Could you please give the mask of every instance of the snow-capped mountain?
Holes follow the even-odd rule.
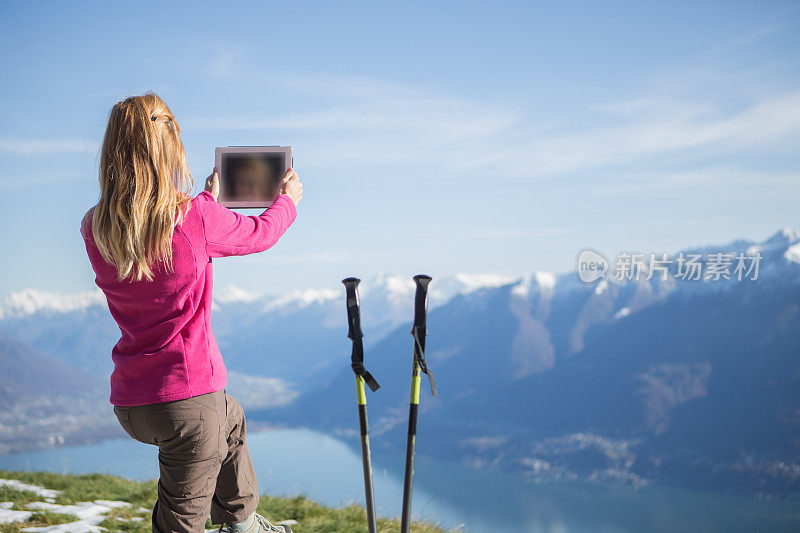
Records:
[[[280,296],[256,294],[231,286],[215,290],[212,324],[229,369],[265,379],[279,380],[282,388],[293,392],[280,397],[294,397],[298,391],[317,385],[328,371],[328,366],[344,353],[343,343],[346,333],[346,317],[343,287],[336,280],[331,288],[303,290]],[[113,368],[109,353],[119,337],[119,330],[109,313],[104,295],[99,289],[72,294],[64,294],[29,289],[10,295],[0,307],[0,329],[13,334],[14,338],[65,363],[106,380]],[[414,285],[411,279],[381,274],[363,282],[360,287],[364,328],[369,342],[376,342],[397,326],[411,318]],[[431,294],[431,308],[441,305],[455,295],[484,287],[495,286],[510,280],[503,277],[460,274],[443,280]],[[271,404],[269,389],[277,390],[278,382],[271,382],[274,387],[264,386],[265,398],[253,399],[252,405]]]
[[[539,477],[611,480],[638,485],[650,481],[726,491],[797,493],[800,489],[800,330],[800,265],[792,255],[799,236],[785,230],[762,242],[738,242],[731,246],[710,247],[701,253],[704,264],[713,253],[761,252],[763,272],[756,280],[678,280],[674,277],[633,280],[604,279],[584,284],[572,273],[555,276],[537,273],[500,287],[484,288],[457,296],[429,313],[428,361],[436,376],[440,397],[434,399],[424,390],[418,451]],[[367,352],[367,366],[383,387],[368,397],[374,445],[402,446],[406,419],[411,340],[407,327],[398,328]],[[339,375],[283,410],[251,414],[265,419],[302,418],[319,427],[351,433],[355,428],[351,406],[352,372],[342,364]]]
[[[303,290],[277,297],[251,293],[232,286],[215,290],[212,323],[229,371],[228,388],[246,408],[274,408],[295,400],[301,392],[311,389],[327,379],[339,358],[347,358],[344,288],[336,280],[331,288]],[[28,289],[11,295],[0,306],[0,333],[5,332],[28,351],[47,355],[9,358],[11,344],[1,344],[6,359],[1,369],[9,383],[33,384],[30,378],[42,366],[68,369],[72,374],[84,376],[91,386],[80,388],[95,402],[88,407],[84,395],[76,393],[75,412],[69,416],[83,418],[87,409],[96,411],[107,423],[109,376],[114,367],[109,354],[121,333],[109,313],[105,298],[100,289],[67,294]],[[360,289],[367,343],[375,343],[411,315],[414,285],[410,279],[382,274],[362,282]],[[27,432],[47,431],[43,443],[62,441],[75,442],[82,432],[63,427],[56,429],[40,420],[43,414],[34,407],[53,403],[47,397],[49,387],[27,386],[28,394],[18,394],[8,385],[6,389],[4,413],[30,423],[11,425],[9,420],[0,419],[0,453],[7,446],[30,446],[30,440],[21,436]],[[493,286],[508,280],[495,276],[462,275],[445,280],[432,294],[431,307],[442,304],[454,295],[483,286]],[[41,357],[49,357],[53,364],[41,364]],[[70,401],[60,404],[69,408]]]
[[[560,274],[537,272],[515,279],[498,276],[435,277],[430,289],[428,357],[439,383],[440,399],[424,396],[419,451],[537,476],[617,480],[637,484],[650,480],[696,487],[729,487],[745,491],[790,492],[800,491],[800,395],[800,234],[784,229],[761,242],[736,241],[726,245],[687,249],[660,257],[661,263],[640,265],[638,279],[617,265],[633,252],[609,260],[604,275],[587,284],[574,271]],[[328,287],[272,297],[229,287],[216,289],[212,323],[231,375],[230,391],[241,395],[252,419],[287,424],[298,420],[327,430],[353,431],[352,384],[345,320],[344,291],[337,279]],[[0,308],[0,330],[63,363],[106,378],[111,370],[109,353],[119,334],[99,291],[73,295],[58,295],[29,290],[10,296]],[[403,443],[411,347],[410,327],[414,288],[411,278],[381,274],[362,283],[360,291],[368,366],[383,386],[369,398],[375,446]],[[758,270],[739,280],[731,273],[738,256],[759,257]],[[684,259],[690,259],[702,269],[699,279],[686,279]],[[715,274],[730,259],[728,276]]]

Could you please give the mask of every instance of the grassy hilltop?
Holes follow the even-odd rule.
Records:
[[[139,482],[104,474],[66,475],[43,472],[21,472],[0,470],[0,479],[17,480],[27,484],[62,491],[51,500],[55,504],[65,505],[102,500],[127,502],[131,504],[111,509],[99,525],[109,531],[139,532],[145,533],[150,531],[150,515],[156,496],[156,481]],[[335,509],[323,506],[302,496],[287,498],[262,495],[258,509],[259,513],[274,521],[293,519],[300,523],[291,527],[298,533],[367,533],[366,513],[363,507],[355,505]],[[78,517],[47,510],[36,510],[26,521],[0,525],[0,532],[16,532],[23,528],[35,526],[46,526],[76,521]],[[30,491],[0,485],[0,502],[13,502],[12,510],[25,511],[28,503],[47,500],[43,496]],[[399,520],[378,519],[379,532],[399,532]],[[412,528],[413,533],[443,533],[444,530],[430,524],[416,523]],[[212,529],[210,520],[205,528]]]

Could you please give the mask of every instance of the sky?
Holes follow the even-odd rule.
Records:
[[[121,98],[151,90],[163,97],[179,121],[197,193],[213,167],[215,147],[233,145],[292,145],[304,192],[297,221],[278,245],[262,254],[214,260],[216,287],[234,285],[255,293],[280,294],[308,288],[335,288],[345,276],[484,273],[520,276],[536,271],[572,271],[578,252],[588,247],[613,255],[623,249],[658,253],[743,238],[761,241],[783,227],[800,228],[800,2],[280,2],[58,3],[4,1],[0,3],[0,218],[3,258],[0,262],[0,298],[26,288],[70,293],[95,287],[79,230],[80,218],[98,200],[98,152],[110,108]]]

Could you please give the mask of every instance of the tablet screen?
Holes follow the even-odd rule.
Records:
[[[285,153],[228,153],[222,155],[221,168],[222,187],[225,192],[226,199],[232,201],[273,201],[277,195],[277,188],[285,167]]]

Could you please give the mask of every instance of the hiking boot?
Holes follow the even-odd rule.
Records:
[[[274,525],[265,518],[257,513],[255,513],[245,521],[237,524],[226,524],[220,527],[219,533],[293,533],[289,525],[284,523],[279,525]],[[252,517],[252,525],[248,528],[245,527]]]

